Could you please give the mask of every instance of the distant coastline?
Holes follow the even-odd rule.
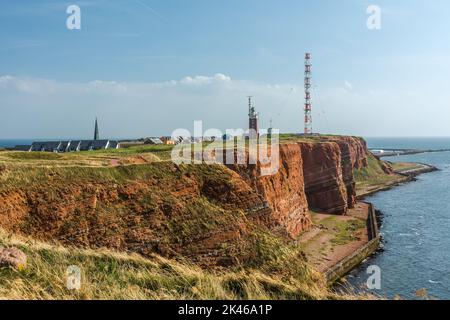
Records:
[[[31,145],[34,140],[32,139],[0,139],[0,148],[15,147],[13,146],[20,145]]]

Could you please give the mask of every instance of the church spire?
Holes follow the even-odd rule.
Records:
[[[95,129],[94,136],[94,140],[99,140],[99,135],[98,124],[97,117],[95,120]]]

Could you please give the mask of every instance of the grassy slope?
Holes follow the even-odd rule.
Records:
[[[386,174],[383,170],[380,161],[375,158],[370,152],[368,155],[368,166],[360,170],[353,170],[354,177],[356,184],[357,190],[363,190],[374,187],[381,186],[388,184],[393,183],[399,180],[399,176],[395,174]]]
[[[412,163],[399,162],[395,163],[391,163],[391,167],[397,172],[402,172],[411,170],[416,169],[422,168],[423,166],[423,165],[416,163]]]
[[[355,298],[351,296],[339,296],[331,293],[325,288],[319,275],[304,268],[303,264],[291,264],[295,262],[287,251],[285,257],[277,257],[264,268],[218,272],[206,271],[186,262],[178,262],[157,256],[145,259],[138,255],[119,253],[103,250],[86,250],[53,246],[32,240],[9,235],[0,229],[0,246],[17,246],[27,254],[29,267],[24,271],[18,272],[6,268],[0,269],[0,298],[7,299],[330,299]],[[69,291],[66,287],[66,269],[72,265],[80,266],[82,273],[82,285],[80,291]],[[269,272],[269,267],[286,269],[290,271],[282,275],[273,271]]]

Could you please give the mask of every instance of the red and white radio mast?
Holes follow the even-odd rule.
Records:
[[[305,115],[304,123],[305,121],[304,134],[309,135],[313,133],[312,122],[312,116],[311,93],[311,86],[312,88],[311,80],[311,76],[312,72],[311,71],[312,64],[311,63],[311,54],[306,52],[305,57],[305,80],[304,78],[305,86],[305,105],[304,109]]]

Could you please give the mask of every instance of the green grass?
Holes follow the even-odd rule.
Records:
[[[193,165],[183,165],[177,166],[171,162],[155,162],[139,165],[133,165],[113,167],[92,167],[88,166],[66,167],[42,166],[30,167],[3,165],[0,174],[0,189],[6,189],[10,187],[21,187],[26,188],[46,182],[52,183],[59,182],[67,184],[91,182],[98,183],[117,183],[121,184],[131,181],[139,181],[152,179],[160,181],[161,187],[167,182],[174,182],[182,176],[186,174],[190,174],[196,176],[205,181],[213,181],[224,184],[226,187],[230,182],[230,173],[224,166],[218,165],[209,165],[205,166]]]
[[[382,185],[388,183],[393,182],[399,179],[399,177],[395,175],[390,175],[385,173],[383,169],[379,160],[374,157],[371,153],[367,153],[368,162],[368,166],[364,168],[358,170],[354,169],[353,173],[357,188],[361,189],[373,186]]]
[[[305,136],[293,133],[281,133],[280,135],[279,133],[279,138],[280,142],[304,142],[317,143],[321,143],[335,140],[336,138],[343,137],[339,135],[328,134],[324,134],[309,136]],[[363,139],[360,137],[354,136],[353,138],[359,139]]]
[[[245,214],[241,211],[225,210],[208,199],[204,197],[202,197],[189,204],[186,206],[182,215],[170,219],[168,227],[170,233],[174,239],[174,242],[185,246],[189,245],[190,242],[197,237],[206,235],[213,232],[222,231],[226,231],[230,226],[230,220],[236,222],[241,221],[245,221]],[[166,203],[165,206],[176,205],[176,199],[171,199],[171,197],[167,197],[164,199]]]
[[[123,183],[130,180],[137,179],[147,179],[151,177],[159,178],[175,176],[169,173],[170,163],[156,163],[147,165],[137,165],[118,167],[86,167],[82,166],[78,167],[37,167],[33,168],[23,167],[18,167],[7,170],[0,176],[1,188],[16,187],[30,187],[34,185],[39,185],[45,182],[51,182],[53,183],[58,181],[68,183],[66,184],[90,181],[94,181],[100,183]]]
[[[422,165],[415,163],[393,162],[395,163],[390,163],[393,169],[394,170],[398,172],[402,172],[420,168],[422,167]]]
[[[156,161],[165,161],[171,159],[171,152],[174,146],[166,145],[140,145],[127,148],[98,150],[77,152],[63,153],[37,152],[20,152],[14,151],[0,152],[0,162],[12,166],[50,166],[111,166],[112,159],[119,160],[142,156],[148,160],[148,155],[152,155],[151,162]]]
[[[339,231],[335,237],[331,242],[338,245],[344,245],[351,242],[356,240],[356,232],[366,227],[366,221],[359,219],[355,219],[348,221],[337,221],[334,227]]]
[[[81,153],[74,153],[77,154],[84,155],[88,154],[93,155],[134,155],[144,153],[155,153],[159,154],[164,153],[170,153],[174,147],[170,145],[138,145],[140,146],[135,146],[127,148],[111,149],[100,150],[80,152]]]
[[[348,243],[356,240],[355,236],[357,231],[362,229],[366,227],[366,222],[364,219],[356,218],[356,217],[349,220],[342,220],[337,216],[330,216],[317,222],[314,214],[312,217],[314,222],[322,225],[326,227],[330,232],[335,233],[334,238],[330,241],[336,245],[344,245]]]
[[[5,153],[6,156],[12,159],[19,160],[59,160],[63,158],[60,154],[47,152],[15,152],[13,153]]]

